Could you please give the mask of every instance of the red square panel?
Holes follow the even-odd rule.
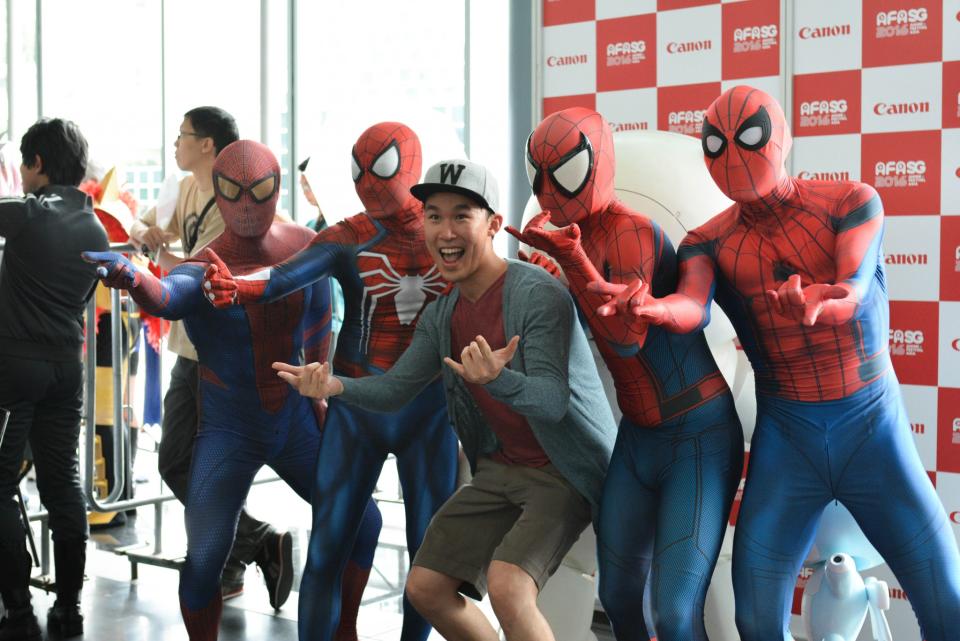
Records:
[[[574,107],[584,107],[592,109],[596,109],[596,94],[583,94],[579,95],[543,98],[543,117],[564,109]]]
[[[749,0],[747,1],[724,4],[722,8],[722,80],[768,76],[776,76],[779,72],[779,58],[781,37],[780,28],[780,0]]]
[[[883,200],[885,212],[890,215],[913,214],[938,214],[940,210],[941,135],[939,131],[869,134],[862,135],[861,161],[861,180],[876,188]]]
[[[595,0],[543,0],[543,26],[549,26],[594,20],[595,15]]]
[[[941,228],[940,238],[941,242],[940,257],[941,261],[940,282],[940,299],[946,301],[960,301],[960,216],[943,216],[940,218]]]
[[[656,14],[641,15],[598,21],[596,31],[597,59],[597,91],[609,91],[652,87],[656,85]]]
[[[861,122],[861,70],[852,70],[827,73],[798,75],[794,76],[793,109],[793,132],[795,136],[842,134],[859,133]]]
[[[904,384],[919,385],[938,385],[938,350],[939,302],[920,302],[890,301],[890,312],[889,348],[893,364],[899,381]]]
[[[720,0],[657,0],[657,10],[662,11],[687,8],[700,6],[720,4]]]
[[[657,126],[658,130],[680,133],[697,137],[701,136],[703,117],[707,108],[717,97],[721,92],[721,86],[719,82],[667,87],[657,88],[657,101],[658,121]]]
[[[942,3],[938,0],[863,0],[863,67],[871,67],[940,61],[942,56]]]
[[[960,127],[960,61],[943,62],[943,85],[942,89],[943,95],[942,118],[944,128],[956,128]]]
[[[944,472],[960,473],[960,389],[952,388],[940,388],[938,400],[938,429],[937,470]]]

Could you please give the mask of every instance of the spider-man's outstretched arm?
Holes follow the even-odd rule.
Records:
[[[608,301],[609,297],[587,288],[590,282],[605,280],[582,248],[580,227],[575,223],[555,231],[545,230],[544,226],[550,219],[550,212],[543,212],[528,222],[522,234],[512,227],[507,227],[508,232],[529,245],[547,253],[559,263],[568,282],[570,290],[582,310],[592,316],[596,309]],[[663,232],[650,226],[642,227],[628,217],[620,217],[620,228],[610,230],[609,237],[602,241],[608,246],[606,254],[610,270],[610,280],[613,284],[624,285],[639,280],[647,290],[647,282],[652,276],[656,259],[656,246],[663,247]],[[591,317],[591,327],[607,340],[620,345],[634,345],[642,347],[646,337],[648,322],[630,315]],[[655,234],[661,237],[655,240]]]
[[[839,205],[840,216],[832,217],[831,222],[837,234],[835,248],[836,274],[834,283],[816,283],[804,285],[799,275],[793,275],[775,291],[767,291],[767,297],[773,308],[780,314],[809,326],[816,324],[833,325],[845,324],[855,317],[877,270],[883,233],[883,211],[881,202],[874,189],[866,185],[860,185]]]
[[[713,257],[711,241],[699,242],[688,235],[678,249],[679,274],[677,292],[661,298],[656,298],[649,294],[647,283],[636,280],[627,285],[610,283],[600,279],[588,285],[588,289],[602,296],[606,302],[597,307],[597,312],[602,316],[634,316],[674,333],[688,333],[703,329],[710,321],[710,304],[713,300],[716,283],[716,264]]]
[[[143,310],[154,316],[170,320],[178,320],[192,312],[198,302],[202,299],[201,284],[204,268],[202,264],[192,263],[182,263],[161,280],[148,271],[142,271],[121,254],[113,252],[83,252],[83,258],[89,262],[98,263],[98,274],[105,285],[112,288],[129,290],[131,296]]]
[[[216,307],[221,308],[236,304],[274,302],[329,275],[338,259],[347,251],[357,252],[361,249],[357,244],[355,235],[344,224],[339,224],[318,233],[306,247],[282,263],[250,274],[235,277],[211,250],[211,263],[204,277],[204,287],[209,301]]]

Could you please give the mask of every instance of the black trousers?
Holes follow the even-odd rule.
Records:
[[[158,467],[162,478],[181,502],[185,504],[189,482],[194,443],[199,423],[199,385],[198,362],[178,355],[171,372],[169,387],[163,399],[162,438],[159,446]],[[270,529],[269,525],[250,516],[244,508],[240,514],[235,541],[228,564],[239,562],[247,565],[253,561]]]
[[[0,355],[0,406],[11,413],[0,453],[0,589],[4,592],[28,587],[31,559],[26,548],[25,533],[15,496],[25,447],[29,440],[32,451],[41,501],[49,513],[49,522],[55,546],[81,547],[87,536],[86,506],[79,477],[78,446],[82,402],[83,370],[79,355],[75,362],[53,362]],[[83,563],[57,567],[57,585],[78,589],[82,581]]]

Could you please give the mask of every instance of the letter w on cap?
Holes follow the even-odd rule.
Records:
[[[440,177],[441,183],[457,185],[460,176],[466,165],[458,164],[454,165],[445,163],[440,166]]]

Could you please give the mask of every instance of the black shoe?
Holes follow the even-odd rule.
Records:
[[[243,563],[232,558],[228,558],[227,562],[223,570],[221,578],[221,596],[223,601],[240,596],[244,591],[244,579],[246,567]]]
[[[271,529],[264,539],[262,546],[255,559],[264,579],[268,591],[269,603],[275,610],[279,610],[288,598],[292,587],[293,580],[292,535],[288,532],[281,533]]]
[[[79,603],[71,603],[61,604],[58,599],[48,611],[47,620],[47,626],[48,634],[55,635],[60,638],[67,638],[79,636],[83,634],[83,624],[84,618],[80,611]]]
[[[0,622],[0,641],[37,641],[41,639],[41,631],[36,617],[31,606],[23,608],[8,609],[5,616]]]

